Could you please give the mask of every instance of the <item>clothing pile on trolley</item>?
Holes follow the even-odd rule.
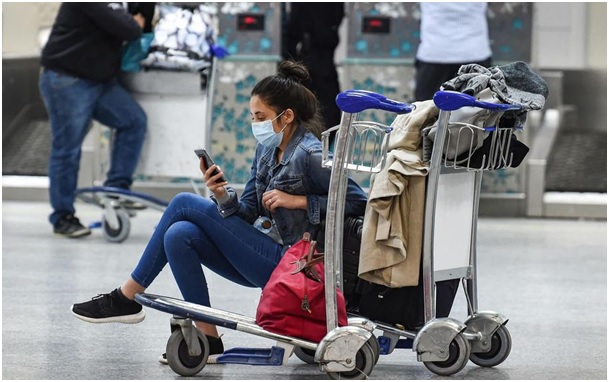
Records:
[[[205,5],[200,5],[189,8],[163,4],[158,6],[160,18],[154,29],[154,37],[151,43],[149,55],[141,62],[143,68],[166,69],[192,71],[200,71],[211,66],[211,58],[215,53],[215,34],[213,18],[217,12],[213,6]]]
[[[437,100],[414,102],[415,111],[397,116],[392,125],[386,162],[382,170],[373,176],[363,224],[357,278],[366,281],[356,287],[357,293],[350,298],[358,303],[348,305],[351,310],[370,318],[399,325],[408,329],[419,329],[424,325],[421,260],[425,217],[426,189],[432,150],[439,122]],[[467,106],[451,111],[442,151],[442,166],[474,171],[519,167],[530,149],[516,137],[516,133],[523,128],[528,111],[542,109],[548,94],[548,87],[544,80],[523,62],[514,63],[488,68],[475,64],[461,66],[456,77],[444,83],[443,90],[454,91],[473,96],[477,101],[500,105],[505,104],[514,105],[513,110],[502,111]],[[459,279],[447,279],[436,283],[436,317],[448,317],[459,285]],[[345,281],[356,277],[345,275]]]

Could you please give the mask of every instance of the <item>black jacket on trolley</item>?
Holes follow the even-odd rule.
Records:
[[[123,42],[136,39],[141,36],[142,30],[131,14],[126,11],[121,3],[62,3],[55,21],[49,38],[42,52],[41,63],[45,67],[58,72],[81,78],[102,82],[109,81],[117,75],[120,69]]]

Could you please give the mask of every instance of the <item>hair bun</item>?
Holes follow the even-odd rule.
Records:
[[[310,78],[309,72],[305,65],[299,62],[289,61],[284,61],[280,63],[278,70],[278,74],[283,76],[289,78],[298,83],[302,83]]]

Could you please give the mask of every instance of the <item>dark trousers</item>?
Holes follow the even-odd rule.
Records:
[[[478,64],[485,67],[489,67],[491,64],[491,58],[488,58],[487,60],[469,63],[456,63],[446,64],[430,63],[418,60],[416,60],[415,66],[416,70],[415,81],[416,79],[415,92],[415,101],[422,101],[432,99],[434,94],[438,91],[443,83],[457,76],[458,69],[463,65],[468,64]]]

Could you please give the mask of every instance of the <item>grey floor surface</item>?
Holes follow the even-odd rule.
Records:
[[[99,231],[84,239],[70,240],[52,236],[47,219],[49,208],[47,203],[2,202],[2,379],[36,380],[75,379],[183,379],[157,361],[170,335],[168,314],[147,308],[147,319],[138,325],[104,324],[89,324],[74,318],[69,311],[71,304],[87,300],[99,293],[106,293],[118,286],[134,267],[161,213],[157,211],[144,211],[131,220],[132,233],[125,243],[117,244],[107,242]],[[509,358],[498,367],[485,369],[470,363],[459,373],[451,377],[440,377],[427,370],[412,351],[399,349],[389,355],[381,357],[370,378],[383,380],[400,379],[437,379],[490,380],[607,379],[607,221],[508,219],[479,219],[478,245],[479,259],[479,304],[481,309],[497,311],[507,316],[513,345]],[[264,380],[281,379],[329,379],[316,365],[306,365],[293,356],[286,366],[208,365],[194,379]],[[260,290],[242,288],[209,273],[208,278],[214,307],[254,316]],[[225,328],[222,332],[226,347],[271,347],[273,341]],[[180,297],[179,292],[167,267],[148,291],[152,293]],[[102,211],[92,206],[79,204],[78,215],[84,223],[99,220]],[[465,297],[459,292],[451,316],[463,321],[466,314]]]

